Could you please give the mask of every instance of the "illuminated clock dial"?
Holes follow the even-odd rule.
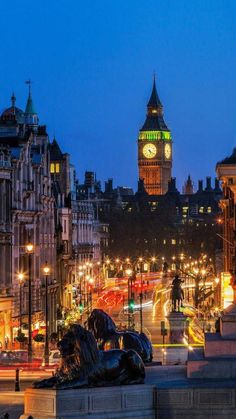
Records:
[[[153,144],[149,143],[145,145],[144,144],[143,151],[143,155],[147,158],[154,158],[156,156],[157,152],[156,146]]]
[[[164,151],[165,155],[166,160],[167,159],[170,159],[171,155],[171,148],[170,144],[166,144],[165,147]]]

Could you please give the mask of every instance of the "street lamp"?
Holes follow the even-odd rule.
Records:
[[[129,268],[125,270],[128,277],[128,329],[131,330],[129,329],[133,330],[134,328],[134,302],[132,290],[132,278],[131,276],[133,272],[132,273],[132,269]]]
[[[31,242],[26,245],[26,252],[28,255],[28,336],[28,362],[31,363],[32,361],[32,318],[31,295],[32,291],[31,290],[31,279],[32,281],[31,275],[32,255],[34,251],[34,246]]]
[[[49,363],[49,345],[48,326],[48,276],[50,272],[50,269],[48,265],[46,260],[43,270],[45,277],[45,328],[45,340],[44,355],[44,359],[45,365],[48,365]]]
[[[19,273],[18,275],[19,285],[19,295],[20,299],[19,304],[19,314],[20,322],[20,326],[19,331],[20,329],[20,335],[22,332],[22,286],[24,279],[24,275],[23,273]]]
[[[142,334],[143,330],[143,308],[142,304],[143,298],[143,279],[142,275],[143,267],[143,259],[141,256],[139,259],[140,265],[141,281],[141,291],[139,296],[140,298],[140,331]]]

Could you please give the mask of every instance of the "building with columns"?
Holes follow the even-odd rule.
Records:
[[[235,278],[236,272],[236,149],[235,147],[231,155],[223,160],[217,163],[216,167],[217,177],[221,180],[222,184],[223,192],[223,197],[220,202],[223,213],[223,235],[224,265],[224,273],[231,273]]]
[[[50,282],[51,292],[56,295],[55,261],[56,257],[54,211],[54,199],[50,174],[49,141],[45,126],[40,126],[38,116],[35,110],[30,89],[25,112],[16,106],[16,99],[13,93],[11,100],[11,106],[3,111],[0,118],[0,246],[0,341],[3,347],[9,345],[15,336],[20,325],[22,326],[22,330],[27,336],[28,310],[29,257],[26,252],[26,243],[31,242],[34,246],[32,258],[31,274],[32,288],[32,330],[44,325],[44,320],[42,290],[44,285],[43,268],[46,262],[50,267]],[[49,308],[51,317],[50,327],[51,331],[56,329],[56,307],[53,303]],[[19,284],[19,274],[23,274],[23,284]]]

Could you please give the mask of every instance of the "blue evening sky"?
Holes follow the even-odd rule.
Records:
[[[158,92],[164,106],[165,119],[172,132],[174,143],[174,163],[173,172],[180,188],[189,172],[195,181],[208,175],[214,176],[215,162],[230,154],[235,144],[236,130],[236,0],[44,0],[11,0],[11,2],[1,2],[0,13],[1,54],[0,89],[0,110],[7,106],[13,89],[17,98],[17,106],[25,108],[28,87],[23,82],[28,78],[32,79],[33,99],[42,124],[47,124],[50,139],[55,134],[64,152],[69,152],[81,182],[85,170],[94,170],[102,181],[113,176],[115,184],[137,186],[137,132],[145,120],[146,105],[151,89],[153,72],[156,71]]]

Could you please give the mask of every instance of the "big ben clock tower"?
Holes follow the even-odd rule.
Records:
[[[154,78],[153,87],[150,99],[147,105],[147,114],[145,122],[139,133],[138,144],[138,156],[139,178],[143,179],[145,188],[149,195],[166,194],[168,187],[168,182],[171,178],[172,162],[172,142],[171,133],[165,123],[163,116],[163,107],[158,96],[156,88],[155,77]]]

